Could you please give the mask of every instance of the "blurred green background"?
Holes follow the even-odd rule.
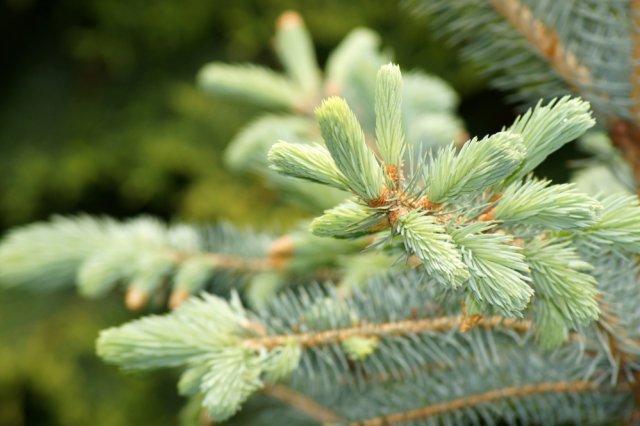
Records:
[[[330,51],[354,26],[368,26],[382,35],[383,44],[395,52],[396,61],[405,69],[419,68],[447,79],[462,96],[460,112],[471,134],[483,135],[511,122],[514,113],[501,94],[490,90],[474,69],[459,63],[455,52],[431,34],[423,18],[415,18],[393,1],[177,0],[0,0],[0,199],[0,231],[59,213],[85,212],[125,217],[147,213],[171,220],[212,221],[223,219],[260,228],[279,226],[303,212],[288,207],[278,195],[248,176],[233,176],[222,167],[221,152],[232,136],[259,111],[227,100],[207,97],[193,84],[199,67],[209,61],[255,62],[278,68],[270,44],[276,17],[289,8],[302,13],[316,44],[321,65]],[[175,425],[182,400],[177,396],[172,373],[125,375],[94,357],[94,340],[99,330],[133,317],[123,307],[120,293],[99,301],[85,301],[72,294],[57,294],[45,297],[18,292],[0,292],[0,425]]]

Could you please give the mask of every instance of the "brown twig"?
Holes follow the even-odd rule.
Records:
[[[300,412],[305,414],[321,423],[334,423],[342,420],[339,416],[326,407],[322,406],[312,399],[289,388],[280,384],[277,384],[266,387],[264,393],[276,399],[285,403]]]
[[[294,254],[295,250],[293,238],[289,235],[285,235],[271,242],[265,257],[250,258],[212,252],[208,253],[194,253],[172,252],[168,254],[172,262],[177,266],[183,263],[194,256],[201,256],[214,269],[231,271],[260,272],[272,270],[277,271],[285,270]],[[139,310],[148,302],[149,294],[145,291],[130,287],[127,292],[125,299],[126,306],[132,310]],[[170,293],[168,304],[171,309],[175,309],[185,301],[192,294],[179,286]]]
[[[624,367],[634,361],[636,357],[624,350],[624,346],[638,346],[638,342],[629,337],[626,331],[619,322],[619,318],[613,313],[610,306],[606,303],[600,300],[601,314],[596,323],[596,327],[606,339],[612,357],[620,363],[620,378],[621,382],[625,382],[628,378],[624,372]],[[635,407],[627,424],[636,425],[640,422],[640,371],[634,370],[633,375],[634,383],[630,384],[630,389],[633,393],[635,403]]]
[[[588,86],[592,80],[589,70],[581,64],[575,54],[567,49],[562,43],[556,30],[547,26],[539,19],[535,17],[532,11],[518,0],[489,0],[496,12],[513,25],[527,40],[530,44],[569,85],[573,88]]]
[[[265,349],[270,350],[293,341],[303,347],[311,347],[337,343],[341,343],[348,339],[356,336],[361,337],[376,337],[392,335],[398,336],[432,331],[439,332],[452,330],[460,327],[464,320],[463,315],[447,316],[435,318],[408,320],[378,324],[363,324],[345,328],[314,332],[256,337],[244,341],[243,346],[257,350]],[[527,332],[531,327],[531,322],[524,320],[517,320],[496,315],[491,317],[482,318],[474,325],[479,328],[491,329],[499,326],[512,329],[519,332]]]
[[[575,54],[567,49],[562,43],[556,30],[547,26],[539,19],[535,17],[532,11],[518,0],[488,0],[498,14],[511,23],[526,39],[535,50],[548,62],[550,67],[576,92],[583,92],[587,90],[594,90],[592,76],[587,67],[580,63]],[[609,117],[607,124],[612,143],[619,148],[632,169],[636,183],[640,185],[640,117],[640,0],[630,0],[629,4],[632,27],[632,36],[633,47],[631,60],[633,67],[630,79],[632,89],[630,95],[633,101],[631,111],[633,118],[633,122],[625,120],[619,117]],[[608,99],[607,94],[599,94],[601,98]]]
[[[349,426],[382,426],[419,420],[432,417],[453,411],[488,403],[501,399],[512,398],[520,398],[533,395],[537,395],[549,393],[573,393],[595,391],[600,387],[596,384],[588,381],[578,381],[576,382],[549,382],[504,388],[492,390],[484,393],[467,396],[449,401],[438,403],[414,410],[405,412],[387,415],[350,423]]]
[[[640,128],[630,121],[619,119],[610,121],[609,126],[609,135],[613,144],[620,150],[627,163],[630,165],[636,185],[640,184]]]
[[[360,365],[356,365],[352,370],[358,369],[358,379],[367,384],[374,383],[381,383],[406,379],[423,375],[428,375],[435,372],[439,372],[447,370],[451,370],[457,367],[467,366],[475,361],[459,356],[454,363],[447,363],[443,362],[437,363],[427,362],[408,369],[404,368],[391,369],[371,375],[362,369]],[[338,381],[341,385],[353,383],[353,379],[342,378]]]

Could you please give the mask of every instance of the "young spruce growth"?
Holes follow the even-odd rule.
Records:
[[[348,191],[354,196],[315,219],[309,227],[316,236],[363,240],[405,259],[414,272],[400,266],[345,295],[334,285],[310,285],[291,288],[252,312],[244,308],[237,295],[227,301],[212,294],[190,299],[169,315],[148,317],[100,333],[97,352],[106,360],[132,370],[179,366],[185,369],[178,387],[183,394],[198,396],[211,418],[218,421],[234,416],[249,397],[258,392],[298,405],[316,423],[351,425],[425,424],[500,421],[530,423],[595,422],[626,414],[630,388],[618,383],[619,376],[634,374],[634,363],[619,366],[606,339],[621,338],[628,353],[640,353],[633,340],[610,328],[610,306],[627,303],[623,284],[640,249],[640,209],[636,198],[614,195],[598,200],[578,191],[573,184],[556,185],[530,176],[530,172],[550,154],[594,126],[588,103],[568,96],[528,110],[509,128],[481,139],[470,139],[459,150],[453,144],[418,158],[404,136],[401,107],[402,79],[398,66],[386,64],[378,73],[375,95],[376,142],[367,139],[346,101],[336,97],[327,99],[315,110],[324,144],[305,145],[277,142],[269,152],[271,167],[282,174]],[[571,395],[573,409],[559,409],[565,395]],[[554,354],[539,350],[563,344]],[[571,330],[585,330],[569,338]]]
[[[376,118],[377,154],[367,143],[358,122],[346,102],[339,98],[329,98],[315,111],[327,149],[317,146],[304,150],[285,142],[275,144],[268,155],[273,167],[283,174],[339,187],[353,193],[356,197],[326,212],[311,224],[312,233],[344,239],[388,230],[389,236],[402,241],[408,254],[415,255],[429,275],[450,289],[462,288],[466,295],[466,306],[469,313],[495,312],[508,316],[522,316],[539,284],[534,278],[538,269],[543,268],[559,278],[551,287],[573,286],[563,297],[581,296],[562,316],[570,326],[597,318],[598,310],[594,278],[580,271],[586,268],[577,264],[573,268],[577,278],[570,285],[561,280],[560,266],[541,253],[559,248],[568,256],[576,252],[572,242],[596,224],[601,207],[598,201],[577,191],[572,184],[554,185],[527,175],[551,153],[593,126],[588,103],[567,97],[533,109],[517,119],[513,126],[493,135],[467,141],[459,151],[453,144],[427,156],[416,168],[405,167],[407,149],[403,135],[401,109],[401,76],[398,66],[386,65],[378,73],[376,93]]]

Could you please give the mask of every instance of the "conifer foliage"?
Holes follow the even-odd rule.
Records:
[[[466,142],[460,151],[446,146],[405,168],[406,148],[398,109],[402,79],[398,66],[386,65],[378,73],[376,96],[378,145],[368,146],[356,117],[342,98],[328,98],[315,111],[326,147],[319,145],[300,151],[299,145],[281,142],[270,148],[269,159],[278,172],[351,191],[354,197],[311,222],[312,233],[344,239],[371,235],[372,249],[389,251],[417,266],[415,273],[402,268],[344,297],[334,286],[307,286],[286,291],[258,311],[247,311],[236,296],[229,302],[211,295],[189,301],[170,315],[146,318],[101,333],[97,352],[108,361],[131,369],[181,366],[185,368],[179,387],[186,394],[199,393],[211,419],[224,420],[238,411],[246,399],[259,390],[269,393],[286,382],[315,400],[328,401],[337,388],[360,389],[348,397],[350,404],[329,403],[340,411],[332,414],[341,424],[392,424],[438,417],[453,419],[460,414],[449,394],[444,401],[428,403],[437,374],[424,376],[421,371],[438,370],[438,357],[450,375],[463,374],[469,366],[459,367],[445,340],[454,339],[456,350],[469,351],[472,357],[496,344],[498,351],[532,351],[523,358],[550,356],[531,341],[545,348],[561,346],[571,330],[593,326],[601,311],[594,266],[583,258],[612,250],[631,260],[640,248],[622,243],[606,224],[624,223],[623,214],[612,221],[600,201],[578,191],[572,184],[556,185],[530,177],[527,173],[549,154],[589,129],[594,123],[586,102],[566,97],[534,108],[501,133]],[[527,374],[515,367],[507,374],[492,365],[486,385],[494,380],[498,389],[470,397],[460,405],[479,416],[483,408],[469,401],[521,398],[515,406],[569,392],[574,397],[592,399],[610,386],[599,383],[602,374],[615,378],[610,366],[596,355],[584,356],[584,345],[592,346],[595,355],[607,350],[581,333],[562,347],[560,361],[572,365],[559,376],[533,382],[522,389],[512,385]],[[374,389],[407,392],[423,380],[430,384],[420,393],[426,400],[390,400],[370,411],[364,410]],[[619,408],[627,396],[614,386],[609,397],[596,400]],[[542,410],[540,419],[555,418],[556,412]],[[557,123],[557,128],[546,129],[545,122]]]
[[[13,231],[0,246],[0,281],[5,285],[56,288],[77,281],[83,294],[99,295],[121,282],[130,283],[130,306],[163,290],[167,282],[173,284],[172,313],[148,316],[101,332],[96,344],[99,357],[126,370],[181,368],[178,388],[198,414],[202,408],[210,421],[234,424],[265,424],[373,426],[403,424],[598,424],[633,420],[640,365],[640,313],[635,302],[639,290],[640,204],[635,194],[589,195],[573,183],[557,184],[531,174],[548,156],[595,127],[590,103],[579,97],[563,96],[536,103],[500,132],[463,141],[424,144],[409,130],[424,119],[418,112],[422,104],[414,77],[404,78],[398,65],[375,63],[378,69],[366,95],[371,115],[356,108],[348,90],[328,91],[311,51],[310,41],[296,14],[283,17],[275,43],[288,76],[252,66],[209,65],[200,74],[204,85],[219,94],[233,94],[291,114],[251,124],[238,146],[258,141],[266,158],[254,164],[300,189],[309,182],[340,194],[325,211],[292,235],[276,237],[222,227],[167,226],[149,218],[123,222],[85,217],[63,218]],[[327,76],[360,75],[352,72],[355,47],[367,39],[360,36],[358,43],[344,45],[329,64]],[[263,132],[286,122],[287,131]],[[307,191],[305,196],[323,197],[326,192]],[[305,132],[288,131],[301,122]],[[200,416],[186,413],[185,423]]]
[[[640,68],[638,57],[640,38],[638,30],[640,11],[640,4],[634,0],[543,1],[537,0],[491,0],[485,1],[403,0],[403,5],[414,13],[427,16],[436,34],[459,46],[463,57],[474,64],[500,89],[509,91],[514,99],[528,103],[544,98],[548,99],[572,92],[582,97],[591,103],[599,119],[600,133],[588,143],[583,144],[584,149],[597,157],[589,167],[581,172],[579,182],[585,187],[605,191],[612,186],[622,184],[631,192],[637,192],[640,179]]]
[[[390,51],[380,49],[380,36],[367,28],[357,28],[350,32],[328,57],[324,72],[319,68],[310,36],[300,16],[293,12],[286,12],[278,19],[274,50],[284,69],[282,73],[264,67],[243,64],[209,63],[200,70],[197,82],[208,93],[249,103],[263,108],[266,113],[248,124],[230,143],[225,153],[225,163],[234,171],[257,174],[313,212],[321,211],[344,200],[346,195],[340,185],[326,186],[303,184],[296,180],[286,179],[269,169],[267,162],[267,151],[279,138],[303,145],[319,140],[320,134],[314,115],[314,109],[327,96],[340,96],[349,102],[368,137],[375,133],[375,115],[378,108],[373,99],[378,68],[391,60]],[[403,102],[396,105],[395,114],[403,113],[403,123],[409,143],[420,150],[449,143],[453,139],[464,138],[464,130],[461,122],[453,112],[458,102],[457,95],[443,80],[419,71],[413,71],[405,77]],[[301,145],[298,149],[313,149]]]

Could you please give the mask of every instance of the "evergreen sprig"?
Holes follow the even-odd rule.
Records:
[[[178,301],[207,287],[212,280],[233,291],[190,298],[170,314],[147,317],[101,332],[97,345],[99,356],[126,369],[182,368],[178,389],[217,422],[230,419],[248,403],[251,424],[259,424],[277,399],[277,422],[372,426],[400,424],[599,424],[628,418],[636,400],[640,350],[640,312],[637,308],[640,242],[640,206],[637,197],[625,194],[591,197],[572,184],[556,185],[529,175],[546,157],[595,125],[588,102],[567,96],[539,103],[499,133],[435,149],[461,128],[450,113],[456,98],[440,81],[419,74],[402,77],[400,69],[378,52],[378,38],[368,30],[357,30],[330,56],[324,80],[317,63],[310,38],[298,14],[286,13],[279,20],[275,47],[286,74],[252,66],[209,65],[200,73],[201,84],[216,94],[225,94],[289,113],[264,117],[241,132],[226,158],[238,166],[264,171],[265,151],[269,146],[270,180],[304,195],[312,205],[331,207],[310,223],[315,238],[303,233],[276,238],[220,228],[207,230],[187,225],[166,225],[148,218],[121,223],[108,219],[64,218],[15,230],[0,245],[0,284],[42,289],[60,287],[76,281],[86,295],[99,295],[122,281],[130,286],[130,305],[170,284]],[[498,83],[504,87],[526,86],[527,96],[539,93],[549,98],[569,86],[589,100],[606,116],[634,119],[627,71],[620,55],[627,43],[613,43],[611,55],[584,50],[591,32],[631,36],[614,25],[627,20],[625,2],[534,2],[515,0],[433,2],[431,10],[455,37],[470,40],[468,54],[508,70]],[[312,279],[337,278],[337,283],[309,284]],[[417,143],[427,133],[441,143]],[[570,31],[554,33],[563,24],[571,24]],[[394,257],[407,262],[392,269]],[[319,128],[310,118],[314,109]],[[625,126],[622,137],[633,136]]]
[[[597,340],[573,341],[552,355],[535,346],[530,322],[496,316],[481,318],[470,332],[460,333],[465,318],[458,313],[460,298],[443,295],[432,281],[415,273],[373,279],[364,291],[357,290],[346,298],[333,286],[308,286],[302,292],[286,291],[256,312],[246,311],[235,297],[229,303],[213,295],[191,300],[169,315],[145,318],[100,333],[97,352],[108,361],[129,369],[140,369],[181,366],[184,370],[179,389],[183,394],[202,393],[201,402],[212,418],[222,420],[236,412],[252,394],[261,390],[268,396],[275,394],[296,407],[296,401],[305,400],[304,406],[320,420],[333,419],[334,423],[348,425],[402,424],[409,420],[453,421],[461,416],[481,416],[496,422],[509,415],[521,422],[554,422],[558,419],[592,421],[623,416],[628,406],[628,389],[623,385],[606,385],[600,379],[612,366],[605,361],[606,346]],[[563,400],[565,395],[571,398],[572,410],[560,410],[554,401]],[[582,417],[594,407],[598,407],[594,419]],[[289,392],[272,391],[282,383],[289,387]],[[506,409],[496,411],[483,404]]]
[[[404,5],[417,14],[428,16],[431,24],[454,44],[460,45],[465,58],[474,62],[491,78],[493,84],[500,89],[517,92],[517,98],[531,102],[544,98],[548,99],[572,92],[587,99],[599,113],[608,118],[615,117],[638,121],[637,83],[633,77],[637,67],[632,58],[631,47],[634,40],[634,2],[630,0],[591,2],[557,2],[514,0],[495,0],[479,2],[472,0],[447,1],[441,0],[405,0]]]
[[[454,2],[439,0],[405,0],[403,4],[417,14],[426,15],[430,24],[453,43],[460,46],[463,57],[478,65],[490,78],[492,84],[501,89],[514,93],[513,97],[527,104],[572,93],[588,100],[593,107],[606,134],[597,135],[608,147],[609,155],[603,155],[602,144],[596,150],[590,141],[583,144],[594,157],[577,177],[595,194],[601,189],[607,191],[622,184],[636,193],[640,180],[640,66],[633,53],[640,44],[637,16],[640,12],[640,6],[635,0],[579,1],[556,2],[521,0],[498,0],[484,1],[462,0]],[[546,142],[556,142],[555,138],[545,138],[536,143],[543,151]],[[538,128],[542,134],[559,126],[550,126],[546,124]],[[522,169],[523,174],[534,168],[538,160]]]
[[[77,285],[79,292],[86,297],[99,297],[120,284],[127,288],[126,303],[130,309],[139,309],[156,298],[164,302],[166,292],[170,291],[169,306],[176,307],[188,297],[206,290],[223,295],[231,289],[246,289],[252,303],[259,304],[280,288],[306,277],[314,280],[323,269],[332,268],[335,278],[353,269],[339,260],[343,256],[356,256],[368,243],[364,241],[342,242],[319,238],[304,232],[297,231],[277,238],[267,234],[240,230],[223,223],[216,226],[168,225],[148,217],[119,222],[112,219],[80,216],[76,217],[54,217],[51,222],[39,223],[12,230],[0,243],[0,285],[42,291]],[[268,275],[273,277],[271,289],[264,289],[261,279]]]
[[[573,185],[554,185],[549,182],[522,177],[547,156],[594,125],[587,102],[567,97],[538,105],[517,118],[513,126],[492,136],[470,140],[459,151],[451,145],[432,152],[421,166],[405,170],[394,154],[406,151],[401,129],[378,132],[384,139],[379,142],[380,158],[371,144],[366,144],[353,114],[344,100],[331,98],[318,108],[317,116],[328,151],[343,176],[345,184],[359,199],[329,210],[312,224],[311,231],[321,235],[342,238],[383,231],[400,236],[408,255],[415,255],[424,269],[446,287],[465,289],[470,307],[481,311],[496,311],[508,316],[522,316],[538,286],[547,290],[541,296],[554,294],[558,306],[574,303],[571,314],[565,312],[566,328],[598,317],[592,280],[552,280],[538,284],[540,263],[530,264],[523,247],[538,239],[565,238],[569,254],[576,252],[571,239],[595,241],[605,223],[614,223],[619,231],[626,229],[626,220],[612,221],[596,199],[579,192]],[[392,66],[383,67],[378,75],[378,86],[384,88],[375,92],[380,130],[402,121],[397,116],[401,85],[398,83],[399,70]],[[292,160],[290,171],[280,157],[275,165],[280,172],[299,179],[314,175],[313,163],[327,163],[326,154],[295,150],[294,146],[282,142],[272,149],[272,158],[287,149],[291,156],[304,156]],[[581,277],[586,267],[579,261],[569,262],[568,270],[557,263],[554,271],[548,270],[546,276],[574,274]],[[605,245],[603,240],[598,247],[605,248],[617,240],[613,232]],[[552,253],[556,246],[541,246],[540,251]],[[309,167],[309,171],[299,171],[299,167]],[[554,269],[553,262],[543,267]]]
[[[381,52],[379,36],[370,30],[361,28],[353,30],[328,57],[325,73],[320,72],[313,48],[313,43],[301,17],[293,12],[285,12],[277,21],[274,49],[284,68],[284,74],[253,65],[211,63],[201,69],[198,79],[200,86],[209,93],[256,104],[273,112],[248,124],[230,143],[225,154],[226,163],[236,171],[256,173],[266,178],[267,183],[283,191],[304,207],[317,212],[333,206],[346,198],[347,194],[334,188],[285,179],[272,170],[282,167],[295,168],[294,160],[280,161],[276,158],[270,164],[266,161],[269,148],[280,139],[302,146],[288,149],[316,149],[320,131],[314,118],[314,111],[325,97],[338,95],[347,99],[357,119],[351,137],[354,141],[360,138],[359,131],[367,139],[378,133],[380,140],[390,141],[387,145],[381,145],[381,154],[386,157],[388,163],[400,165],[410,156],[459,139],[464,132],[461,122],[454,114],[457,96],[443,80],[420,72],[412,72],[401,82],[399,67],[379,70],[390,58],[388,53]],[[373,101],[375,91],[386,91],[395,95],[395,108],[382,110]],[[391,139],[406,139],[413,152],[409,153]],[[370,163],[372,168],[367,179],[380,179],[381,174],[375,171],[374,163]],[[343,189],[343,183],[333,178],[331,186]],[[282,151],[272,151],[275,157],[288,155],[281,145]],[[374,123],[376,114],[380,117],[386,112],[390,113],[378,121],[377,128]],[[340,167],[341,173],[347,173],[343,163]],[[377,80],[376,73],[384,74]],[[387,146],[395,151],[386,151]],[[351,181],[358,178],[353,174]]]

